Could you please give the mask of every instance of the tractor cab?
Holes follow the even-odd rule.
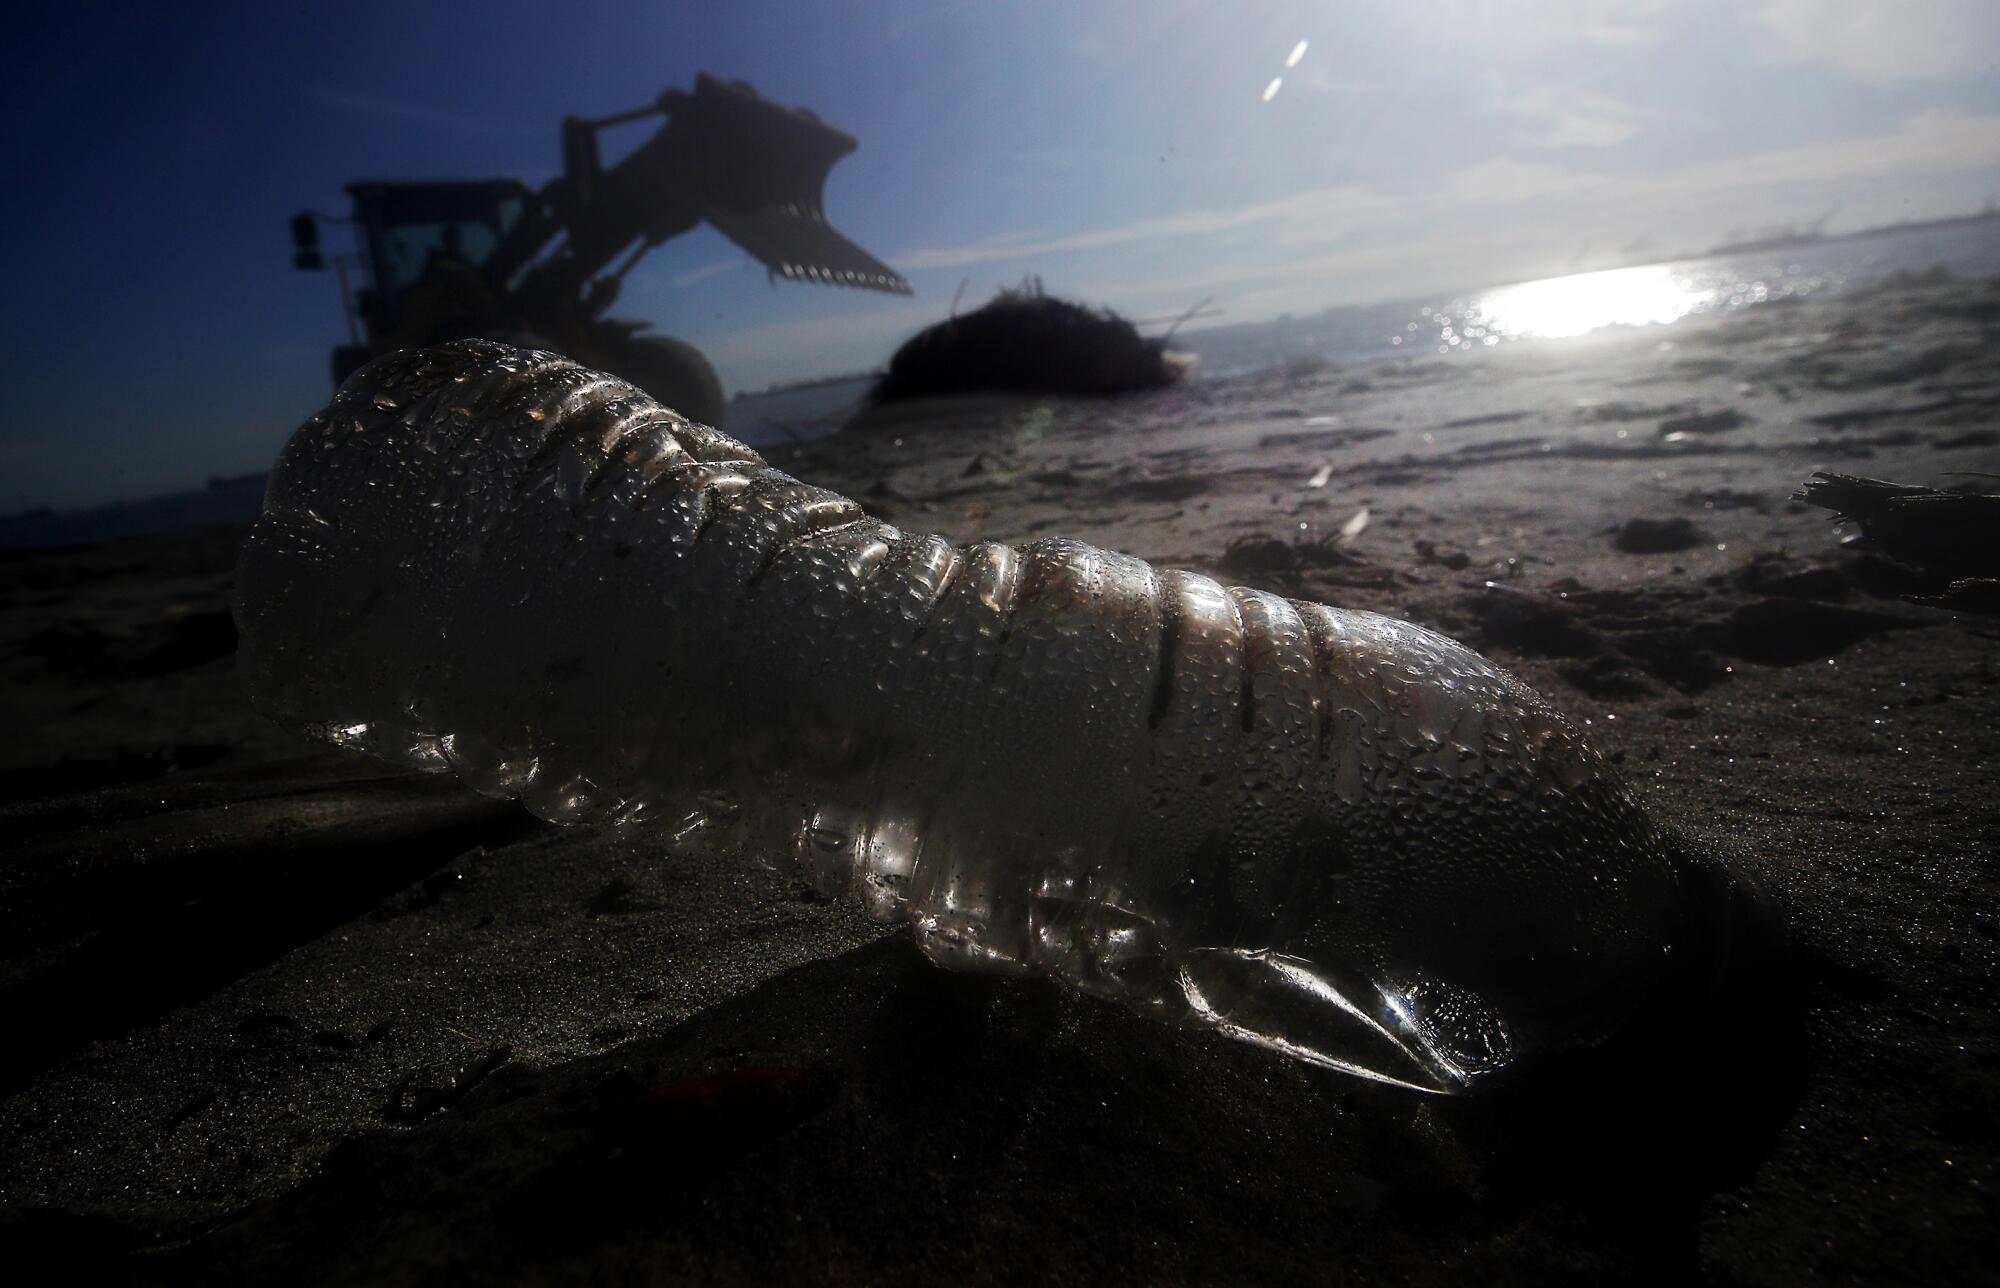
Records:
[[[363,182],[348,185],[369,285],[357,294],[357,308],[373,342],[402,328],[407,294],[435,272],[441,263],[461,265],[479,273],[535,196],[524,184],[510,180],[484,181],[424,183]]]
[[[537,198],[522,182],[503,180],[420,183],[364,182],[347,185],[359,254],[334,256],[347,309],[350,343],[334,349],[332,374],[337,385],[373,355],[424,341],[411,335],[413,325],[432,326],[441,308],[485,314],[499,307],[485,273],[494,253]],[[303,212],[292,221],[298,268],[324,268],[315,216]],[[359,270],[360,285],[349,282],[349,269]],[[516,283],[499,283],[502,292]]]

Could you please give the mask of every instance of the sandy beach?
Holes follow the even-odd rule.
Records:
[[[2000,1265],[2000,1005],[1995,910],[2000,901],[2000,619],[1918,603],[1943,588],[1791,497],[1816,469],[1943,486],[2000,487],[2000,283],[1929,275],[1659,327],[1202,381],[1122,400],[977,398],[891,407],[771,461],[910,530],[1013,542],[1060,534],[1299,598],[1402,616],[1466,641],[1556,700],[1635,783],[1650,809],[1754,871],[1786,907],[1798,995],[1727,998],[1694,1034],[1645,1034],[1493,1103],[1384,1090],[1204,1033],[1167,1029],[1052,986],[958,978],[931,968],[906,940],[755,857],[676,854],[655,831],[566,832],[459,789],[309,746],[251,713],[236,687],[229,605],[238,528],[0,555],[0,702],[15,736],[0,751],[5,1056],[0,1058],[0,1245],[12,1263],[59,1248],[80,1277],[151,1283],[750,1282],[1976,1283]]]

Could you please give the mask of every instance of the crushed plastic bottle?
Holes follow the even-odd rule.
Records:
[[[244,680],[255,704],[292,727],[425,770],[445,770],[559,823],[660,818],[715,822],[756,852],[788,858],[812,886],[909,925],[929,958],[952,969],[1046,975],[1165,1020],[1200,1024],[1316,1064],[1425,1091],[1452,1092],[1613,1035],[1669,988],[1708,977],[1738,881],[1655,825],[1571,725],[1525,686],[1459,644],[1407,623],[1236,588],[1068,540],[957,546],[873,520],[853,501],[786,476],[734,440],[680,418],[629,386],[551,355],[468,341],[372,362],[288,443],[241,561],[237,610]]]

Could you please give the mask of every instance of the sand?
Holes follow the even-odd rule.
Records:
[[[2000,284],[1926,279],[1655,329],[1198,383],[1116,402],[991,398],[895,407],[778,463],[909,528],[1008,541],[1063,534],[1300,597],[1399,614],[1467,640],[1557,699],[1665,816],[1759,875],[1788,909],[1797,991],[1723,997],[1693,1028],[1652,1029],[1493,1101],[1447,1101],[1376,1088],[1201,1033],[1168,1030],[1050,986],[945,976],[890,933],[767,865],[668,852],[655,834],[562,832],[456,789],[301,744],[247,711],[234,685],[227,606],[235,529],[0,557],[6,745],[0,827],[5,1059],[0,1059],[0,1251],[141,1282],[799,1281],[1980,1282],[1996,1263],[1996,837],[2000,837],[2000,621],[1911,602],[1934,586],[1788,497],[1816,468],[1949,485],[1951,471],[2000,472]]]

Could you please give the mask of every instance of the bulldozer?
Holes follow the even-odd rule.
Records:
[[[372,356],[476,336],[553,350],[629,381],[693,420],[721,427],[728,405],[714,367],[691,344],[649,331],[650,323],[607,318],[624,278],[651,249],[706,222],[765,266],[772,278],[902,294],[912,290],[905,279],[830,226],[822,204],[828,172],[858,141],[807,111],[771,103],[746,84],[699,74],[692,92],[669,88],[650,106],[597,119],[566,118],[561,125],[563,173],[537,191],[515,179],[425,183],[361,182],[349,184],[359,255],[334,257],[348,316],[349,343],[334,349],[332,367],[336,386]],[[609,168],[601,162],[600,133],[614,126],[663,117],[659,130]],[[317,215],[305,211],[291,221],[297,268],[324,269]]]

